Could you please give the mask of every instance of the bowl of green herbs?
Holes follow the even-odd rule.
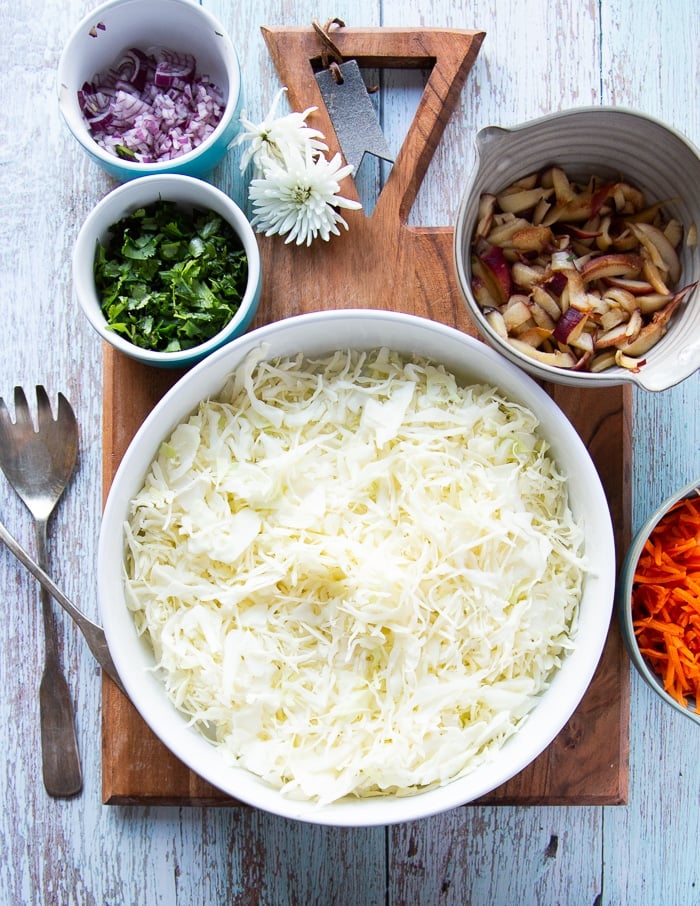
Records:
[[[220,189],[200,179],[176,174],[162,174],[133,179],[110,192],[91,211],[79,232],[73,251],[73,282],[75,294],[92,327],[105,340],[121,352],[144,363],[161,367],[188,367],[247,330],[257,310],[262,287],[260,257],[255,234],[243,211]]]

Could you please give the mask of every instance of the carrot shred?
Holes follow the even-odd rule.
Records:
[[[632,621],[640,652],[663,683],[665,689],[682,707],[692,707],[700,714],[700,497],[681,500],[660,520],[645,543],[635,570],[632,594]]]

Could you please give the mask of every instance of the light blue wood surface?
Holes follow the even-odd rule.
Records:
[[[5,735],[0,762],[0,906],[25,904],[189,906],[193,904],[340,904],[344,906],[462,904],[477,906],[692,906],[700,901],[700,735],[697,727],[661,704],[634,675],[632,683],[629,805],[619,807],[463,808],[424,821],[388,829],[340,830],[300,825],[254,811],[102,806],[100,799],[100,679],[85,645],[67,622],[62,620],[64,656],[74,692],[85,781],[82,796],[68,803],[49,800],[42,787],[38,746],[37,693],[42,647],[36,585],[0,550],[0,584],[3,618],[0,633],[0,712]],[[601,103],[634,107],[657,116],[700,145],[700,8],[696,0],[601,0],[589,3],[566,0],[411,0],[402,3],[208,0],[204,4],[223,20],[239,50],[250,114],[263,116],[279,85],[260,33],[260,25],[300,25],[337,16],[354,26],[432,26],[485,29],[487,37],[411,214],[412,222],[447,226],[454,218],[461,186],[473,162],[474,131],[491,123],[510,125],[560,108]],[[58,118],[55,77],[59,53],[71,29],[92,6],[80,0],[27,0],[0,6],[0,54],[3,61],[0,113],[0,395],[7,398],[15,384],[44,383],[54,395],[61,389],[73,403],[81,425],[80,467],[52,525],[52,573],[70,597],[97,618],[95,560],[101,496],[101,347],[80,315],[71,292],[70,253],[80,223],[111,184],[83,155]],[[656,395],[634,395],[633,522],[638,527],[664,497],[700,474],[700,378],[697,374],[676,389]],[[416,79],[399,79],[384,104],[388,139],[397,149],[418,97]],[[28,545],[32,529],[27,515],[4,482],[0,484],[0,518]],[[245,190],[238,182],[234,154],[216,177],[240,202]]]

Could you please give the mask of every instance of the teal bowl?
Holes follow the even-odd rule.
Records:
[[[684,707],[665,690],[663,682],[656,674],[640,651],[634,632],[632,610],[632,596],[634,585],[634,577],[638,562],[647,540],[659,522],[679,501],[690,498],[700,498],[700,479],[688,484],[664,502],[653,514],[636,534],[628,551],[621,570],[617,598],[617,612],[625,643],[633,664],[642,678],[660,698],[678,712],[700,726],[700,714],[691,707]]]
[[[147,365],[168,368],[186,368],[198,362],[220,347],[244,333],[250,325],[258,309],[262,287],[261,261],[256,236],[244,213],[223,191],[203,180],[179,174],[159,174],[129,181],[112,190],[93,208],[79,231],[73,250],[72,264],[74,293],[87,319],[101,338],[122,353]],[[108,328],[95,284],[94,273],[95,252],[98,242],[104,244],[111,227],[134,210],[162,199],[175,202],[183,210],[201,209],[214,211],[229,223],[239,238],[247,257],[248,271],[247,285],[236,314],[220,332],[198,346],[175,352],[159,352],[141,348]]]
[[[112,0],[92,10],[75,28],[64,47],[58,66],[58,101],[61,114],[72,134],[91,159],[116,180],[122,182],[146,175],[175,173],[199,177],[207,176],[226,155],[240,129],[240,115],[243,98],[239,60],[231,40],[218,20],[192,0]],[[195,149],[170,160],[146,163],[122,159],[103,148],[92,137],[79,103],[78,94],[83,85],[114,64],[127,49],[134,47],[146,51],[155,46],[195,56],[198,74],[207,76],[219,88],[226,102],[221,120],[211,135]]]

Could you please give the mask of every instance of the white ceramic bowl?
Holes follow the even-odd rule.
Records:
[[[606,639],[613,602],[615,575],[614,541],[606,498],[589,455],[569,421],[536,383],[484,344],[452,328],[411,315],[367,310],[346,310],[300,315],[256,329],[209,357],[180,380],[147,417],[124,456],[106,501],[99,543],[98,566],[100,608],[110,650],[125,687],[146,722],[169,749],[198,774],[237,799],[278,815],[321,824],[355,826],[388,825],[434,814],[472,800],[496,788],[531,762],[556,737],[579,703],[596,669]],[[499,387],[508,397],[530,407],[540,418],[541,430],[568,480],[573,513],[584,525],[586,554],[590,562],[581,604],[577,645],[523,726],[497,753],[494,760],[446,786],[405,797],[384,796],[364,799],[345,799],[327,806],[287,799],[252,774],[226,765],[221,754],[202,737],[170,703],[152,670],[154,659],[148,644],[138,637],[123,594],[123,528],[131,498],[137,493],[163,439],[206,398],[219,392],[229,374],[241,364],[249,352],[264,343],[269,357],[296,354],[320,355],[338,348],[369,349],[384,345],[406,355],[414,353],[432,358],[467,381],[484,381]]]
[[[59,109],[72,134],[92,159],[117,180],[123,181],[148,174],[175,172],[195,176],[205,176],[223,159],[240,127],[239,116],[242,104],[241,76],[239,62],[231,40],[218,20],[193,0],[111,0],[94,9],[78,24],[65,45],[58,64],[58,91]],[[194,54],[199,75],[207,75],[222,92],[226,102],[222,118],[214,132],[196,149],[173,160],[146,164],[121,159],[100,147],[91,136],[78,102],[78,90],[97,74],[112,66],[125,50],[135,47],[145,51],[152,46],[160,46],[177,52]]]
[[[700,478],[688,484],[663,502],[638,531],[631,544],[620,572],[620,578],[617,597],[617,612],[626,646],[633,664],[642,678],[653,691],[668,705],[700,726],[700,714],[689,707],[684,707],[665,690],[663,681],[655,672],[641,652],[635,635],[632,608],[632,600],[635,583],[634,578],[638,562],[648,538],[662,519],[679,501],[687,499],[700,500]]]
[[[482,336],[508,359],[540,379],[581,387],[596,387],[631,382],[648,390],[661,391],[682,381],[700,368],[700,285],[693,290],[671,320],[667,334],[645,355],[646,363],[637,374],[618,365],[600,373],[577,372],[537,362],[500,338],[489,324],[472,292],[470,250],[476,225],[480,195],[485,192],[497,193],[515,180],[554,163],[560,165],[571,179],[585,181],[594,174],[604,178],[625,178],[643,191],[648,201],[668,201],[664,209],[683,223],[686,231],[693,224],[700,226],[700,156],[697,149],[677,132],[645,114],[619,108],[577,108],[537,119],[512,128],[486,127],[476,137],[477,160],[465,188],[457,217],[454,252],[458,281],[469,312]],[[696,247],[683,246],[681,257],[683,286],[700,280],[700,256]]]
[[[79,232],[73,250],[73,284],[76,297],[91,325],[103,339],[121,352],[146,364],[161,367],[186,367],[200,360],[247,329],[257,311],[262,285],[260,254],[254,231],[242,210],[221,190],[201,179],[175,174],[160,174],[129,181],[111,191],[90,212]],[[94,278],[95,249],[98,241],[104,243],[112,226],[132,211],[160,199],[174,201],[185,210],[196,208],[215,211],[230,224],[240,239],[248,259],[248,283],[238,310],[226,327],[206,342],[187,350],[168,353],[140,348],[110,329],[102,312]]]

